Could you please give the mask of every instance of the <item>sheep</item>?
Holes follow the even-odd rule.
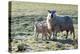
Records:
[[[55,35],[56,36],[57,36],[57,32],[59,32],[66,31],[67,35],[66,34],[66,39],[67,39],[69,31],[72,35],[73,32],[73,39],[75,39],[75,33],[73,25],[73,21],[72,21],[71,17],[67,16],[57,16],[56,11],[57,10],[48,10],[48,12],[47,21],[46,19],[48,30],[50,30],[52,32],[53,40]],[[53,32],[54,32],[54,33],[53,34]]]
[[[35,24],[34,24],[34,28],[36,28],[34,30],[35,33],[34,34],[36,36],[36,38],[38,40],[38,37],[40,33],[42,34],[42,41],[44,37],[47,39],[47,37],[49,37],[50,40],[50,36],[51,36],[49,31],[47,27],[47,24],[46,21],[35,22]],[[49,35],[49,36],[48,36]]]

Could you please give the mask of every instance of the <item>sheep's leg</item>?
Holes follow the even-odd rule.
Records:
[[[45,33],[43,36],[45,39],[46,41],[47,39],[47,37]]]
[[[51,38],[51,33],[49,36],[49,41]]]
[[[34,24],[34,32],[35,40],[37,40],[38,39],[38,35],[36,30],[36,26]]]
[[[75,32],[73,32],[73,39],[75,39]]]
[[[55,39],[55,33],[52,32],[52,35],[54,41]]]
[[[66,30],[67,35],[66,33],[66,40],[68,37],[68,30]]]
[[[55,35],[56,37],[57,40],[57,31]]]
[[[55,37],[55,33],[52,32],[53,36],[52,35],[54,41]]]
[[[55,32],[55,40],[57,40],[57,32]]]
[[[38,37],[39,33],[36,33],[36,40],[38,40]]]
[[[35,40],[37,40],[37,34],[38,36],[37,32],[34,32]]]
[[[54,32],[53,35],[53,40],[57,40],[57,38],[56,35],[57,37],[57,32]]]
[[[53,38],[54,40],[54,35],[53,31],[51,35]]]
[[[34,30],[35,40],[38,40],[38,37],[39,33],[38,32]]]
[[[75,39],[75,35],[74,28],[73,29],[73,41]]]
[[[51,38],[51,32],[47,32],[49,33],[49,41]]]
[[[47,39],[47,35],[45,33],[46,41]]]
[[[44,37],[43,38],[43,33],[42,36],[42,41]]]
[[[45,36],[45,40],[47,40],[47,36]]]
[[[71,33],[73,36],[73,42],[74,48],[76,43],[75,35],[74,26],[71,31]]]

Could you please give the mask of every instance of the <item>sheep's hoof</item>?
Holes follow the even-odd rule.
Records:
[[[38,39],[35,39],[35,41],[38,41]]]
[[[57,39],[52,39],[53,41],[57,41]]]
[[[41,40],[46,41],[46,39],[43,39]]]
[[[46,43],[48,44],[50,42],[47,41]]]

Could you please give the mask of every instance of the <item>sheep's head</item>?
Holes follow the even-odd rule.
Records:
[[[51,19],[52,18],[55,16],[56,10],[48,10],[48,15]]]

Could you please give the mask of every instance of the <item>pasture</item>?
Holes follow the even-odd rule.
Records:
[[[41,3],[37,3],[23,2],[19,2],[15,1],[17,2],[12,2],[11,13],[11,36],[13,39],[12,44],[11,42],[12,48],[12,52],[30,52],[45,51],[51,51],[60,50],[64,50],[77,49],[78,47],[78,7],[77,5],[73,5],[57,4]],[[69,35],[68,39],[65,39],[65,36],[61,36],[62,34],[63,33],[58,33],[58,36],[56,41],[48,40],[43,40],[41,39],[41,35],[39,35],[39,40],[37,41],[35,40],[34,31],[34,23],[35,21],[39,21],[46,20],[46,17],[48,13],[48,12],[46,11],[50,9],[56,9],[56,10],[59,16],[60,15],[68,15],[72,17],[74,25],[76,40],[74,45],[73,42],[72,37],[74,36]],[[26,50],[22,51],[19,51],[17,47],[19,46],[17,45],[27,45],[25,46]]]

